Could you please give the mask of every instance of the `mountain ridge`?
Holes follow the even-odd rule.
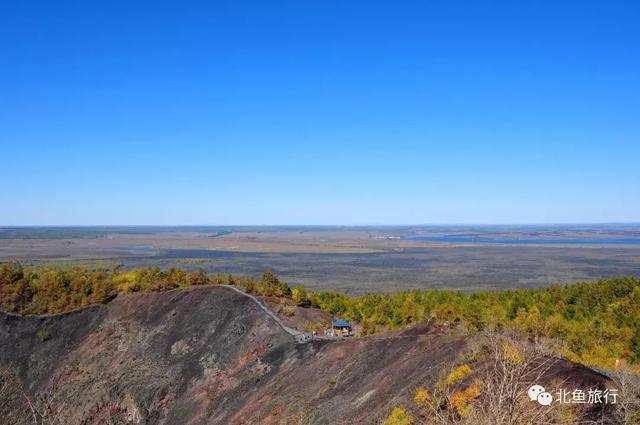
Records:
[[[53,394],[49,404],[60,407],[59,418],[66,424],[120,423],[125,424],[194,424],[380,423],[394,406],[410,404],[417,386],[435,386],[441,371],[451,369],[466,348],[467,338],[456,332],[442,333],[427,323],[403,331],[339,342],[317,340],[299,345],[252,299],[224,286],[206,286],[155,293],[121,294],[111,302],[57,315],[27,316],[0,313],[0,367],[13,370],[26,395],[34,399],[40,394]],[[23,398],[18,395],[0,406],[0,417],[12,425],[32,424]],[[576,368],[592,382],[603,381],[604,377],[585,368],[565,362],[561,368],[565,374]]]

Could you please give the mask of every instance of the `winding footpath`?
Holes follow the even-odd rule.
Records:
[[[298,339],[305,336],[308,335],[295,329],[289,327],[284,324],[280,318],[267,307],[256,297],[241,290],[236,287],[229,285],[220,284],[219,286],[229,288],[235,291],[240,294],[250,298],[268,315],[286,332],[291,335],[295,337],[297,342],[307,342],[305,341],[301,341]]]

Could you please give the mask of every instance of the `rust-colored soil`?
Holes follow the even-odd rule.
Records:
[[[410,403],[416,386],[432,386],[442,370],[452,366],[465,346],[465,338],[454,333],[442,334],[425,325],[408,331],[341,342],[319,341],[298,345],[251,299],[225,287],[203,287],[169,292],[120,296],[110,303],[56,316],[28,317],[0,314],[0,366],[14,371],[29,396],[53,389],[53,406],[62,406],[63,423],[72,425],[108,423],[181,424],[378,423],[393,406]],[[0,423],[16,425],[33,423],[23,397],[6,397],[0,405]],[[300,309],[305,320],[325,319],[312,310]],[[40,329],[49,333],[49,339],[43,341],[37,336]],[[559,374],[572,369],[566,365],[560,367]]]

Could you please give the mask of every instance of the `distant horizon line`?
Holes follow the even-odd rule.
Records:
[[[71,227],[181,227],[285,227],[417,227],[450,226],[581,226],[588,225],[592,226],[601,225],[640,225],[640,221],[612,221],[610,222],[526,222],[502,223],[411,223],[407,224],[389,223],[345,224],[16,224],[8,225],[0,224],[0,228],[41,228],[54,227],[58,228]]]

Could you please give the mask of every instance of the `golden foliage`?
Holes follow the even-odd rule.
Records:
[[[469,375],[472,371],[471,367],[467,364],[463,364],[455,368],[447,377],[445,382],[447,386],[453,386],[460,382]]]
[[[522,355],[519,350],[511,341],[505,340],[502,347],[505,358],[509,361],[516,365],[520,365],[523,363],[523,359]]]
[[[423,407],[430,401],[431,397],[428,390],[426,388],[422,387],[418,387],[416,390],[414,397],[414,402],[419,405],[417,406]]]
[[[452,394],[450,401],[452,407],[460,417],[467,417],[471,413],[472,405],[473,401],[479,397],[481,393],[479,385],[475,383],[465,389],[461,391],[457,391]]]
[[[402,407],[394,407],[392,411],[388,417],[382,422],[382,425],[412,425],[414,422],[414,418],[412,415],[408,414],[406,410]]]

